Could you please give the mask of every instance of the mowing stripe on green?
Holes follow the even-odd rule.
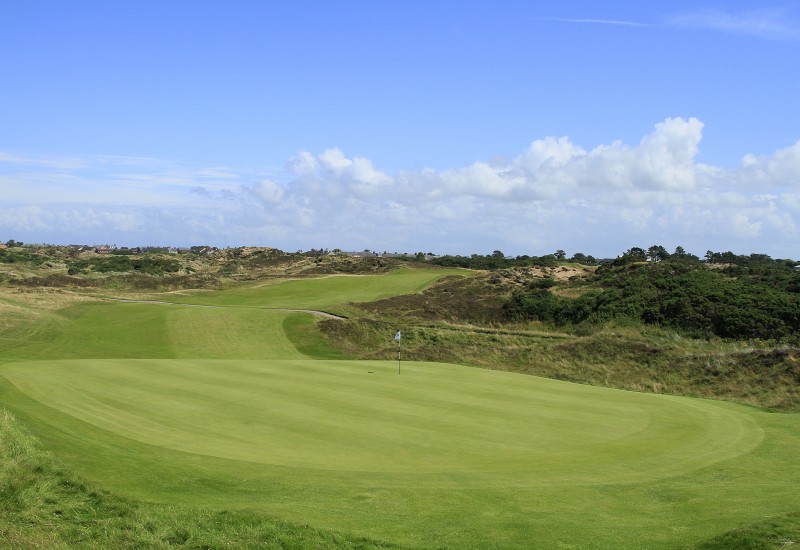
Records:
[[[4,368],[4,376],[29,397],[97,427],[134,440],[169,449],[222,458],[298,468],[368,472],[464,474],[496,474],[492,482],[532,486],[557,483],[605,483],[659,478],[680,474],[749,452],[759,444],[763,435],[757,423],[747,415],[712,402],[677,397],[649,395],[571,384],[521,375],[432,363],[407,363],[399,376],[392,362],[285,360],[83,360],[19,363]]]

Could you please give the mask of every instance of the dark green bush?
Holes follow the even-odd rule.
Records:
[[[757,267],[739,267],[723,270],[709,269],[701,262],[677,262],[641,263],[622,262],[601,267],[591,281],[595,289],[573,299],[560,297],[541,287],[512,294],[505,307],[507,318],[535,319],[560,325],[632,319],[645,323],[671,328],[696,337],[715,336],[737,339],[764,339],[769,340],[795,338],[800,334],[800,299],[798,274],[784,264],[768,262]]]

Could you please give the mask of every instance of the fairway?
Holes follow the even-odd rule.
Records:
[[[494,548],[562,547],[585,548],[671,548],[691,545],[734,528],[800,508],[800,468],[800,416],[764,412],[735,404],[673,396],[635,393],[452,364],[403,362],[399,375],[397,361],[352,361],[339,356],[314,331],[314,316],[280,310],[324,308],[394,292],[414,292],[447,272],[406,270],[390,275],[320,278],[177,297],[187,304],[104,302],[78,303],[1,333],[4,348],[0,366],[0,399],[75,473],[99,486],[135,499],[227,510],[256,510],[282,519],[415,547]]]
[[[256,286],[248,286],[210,293],[170,294],[169,301],[196,304],[304,309],[319,309],[350,302],[363,302],[376,300],[387,297],[416,292],[425,288],[437,279],[449,275],[466,275],[468,271],[461,269],[408,269],[398,269],[382,275],[338,275],[312,279],[284,280]]]

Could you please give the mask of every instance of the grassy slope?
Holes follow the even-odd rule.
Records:
[[[395,548],[397,546],[279,521],[253,512],[240,511],[236,512],[172,504],[158,505],[126,499],[91,487],[75,478],[73,474],[40,447],[36,439],[24,430],[10,413],[0,408],[0,539],[3,548],[182,548],[254,547],[279,549],[290,548]]]
[[[313,291],[309,292],[308,280],[293,280],[276,282],[267,285],[255,286],[250,285],[212,293],[196,293],[170,295],[169,300],[184,303],[235,306],[286,308],[329,309],[350,302],[363,302],[376,300],[385,297],[416,292],[423,289],[437,279],[450,274],[466,274],[465,270],[453,269],[414,269],[407,268],[395,270],[383,275],[335,275],[313,280]]]
[[[135,443],[60,417],[59,430],[41,430],[45,442],[69,460],[79,457],[87,470],[106,467],[110,455],[131,470],[133,495],[152,498],[155,494],[200,503],[217,494],[228,508],[247,507],[261,497],[283,517],[298,517],[298,503],[312,495],[323,504],[317,509],[303,509],[302,516],[320,525],[338,525],[396,540],[406,536],[404,522],[392,522],[391,517],[417,522],[417,543],[428,547],[443,540],[492,541],[504,547],[533,535],[573,545],[600,535],[607,540],[635,541],[645,533],[653,546],[670,545],[680,540],[693,541],[753,521],[756,516],[782,514],[799,507],[793,499],[799,482],[791,474],[797,451],[797,419],[793,416],[753,413],[765,430],[765,442],[756,452],[723,465],[663,481],[589,487],[537,487],[533,492],[520,488],[500,488],[488,494],[485,488],[453,491],[451,487],[402,489],[370,484],[351,494],[344,507],[341,492],[316,484],[292,490],[278,483],[288,471],[275,477],[259,478],[259,468],[243,468],[249,482],[217,475],[227,467],[224,460],[197,460],[196,456]],[[243,310],[158,306],[147,304],[77,305],[55,314],[41,315],[47,329],[15,332],[8,359],[72,357],[144,357],[142,338],[153,338],[154,345],[146,349],[163,357],[200,357],[216,353],[218,357],[260,358],[283,348],[286,357],[298,351],[294,344],[310,353],[336,355],[312,336],[308,316],[273,312],[269,321],[259,325],[261,311],[249,319]],[[235,291],[221,302],[265,305],[254,295]],[[190,336],[202,327],[213,327],[199,349],[187,351],[187,345],[198,341]],[[312,305],[324,307],[347,289],[339,286]],[[233,335],[240,332],[260,338],[244,338],[239,342],[225,337],[225,327],[234,324]],[[32,412],[37,406],[17,394],[17,406]],[[367,293],[374,296],[386,288],[377,284]],[[290,327],[292,337],[287,339],[278,327]],[[297,288],[281,296],[303,297]],[[120,318],[143,320],[126,326]],[[485,346],[498,336],[489,332]],[[80,434],[83,439],[76,445],[74,436]]]
[[[391,356],[391,345],[386,343],[384,335],[395,327],[404,328],[404,355],[409,359],[460,363],[622,389],[729,400],[755,406],[790,412],[800,412],[800,349],[788,347],[768,347],[762,343],[728,342],[717,339],[699,340],[679,336],[673,331],[638,325],[610,323],[604,326],[587,326],[571,332],[557,331],[540,323],[513,324],[503,321],[503,298],[509,290],[542,276],[539,272],[526,277],[524,271],[509,270],[484,276],[441,281],[423,292],[359,305],[346,323],[323,322],[320,326],[333,346],[350,356],[367,358]]]
[[[273,311],[104,302],[68,290],[54,289],[5,291],[0,299],[3,316],[0,325],[0,364],[31,359],[177,357],[189,358],[342,357],[319,339],[312,315]],[[52,466],[52,458],[35,448],[33,440],[6,414],[0,432],[4,444],[0,451],[14,452],[14,460],[4,455],[1,500],[4,512],[0,529],[3,540],[13,547],[61,546],[126,547],[217,547],[228,546],[372,548],[392,546],[287,524],[254,513],[210,511],[194,507],[154,506],[141,502],[124,501],[107,494],[100,494],[75,481],[65,469]],[[46,421],[22,414],[52,448],[59,449],[67,461],[88,458],[86,474],[99,464],[96,446],[70,447],[69,440],[80,432],[72,431],[76,424],[48,434]],[[147,447],[137,457],[126,451],[120,462],[151,470],[149,484],[158,487],[164,476],[163,456],[149,456]],[[437,275],[430,270],[391,278],[390,291],[414,292]],[[371,285],[360,296],[376,298],[382,294],[384,285]],[[123,439],[110,443],[115,451],[130,448],[130,441]],[[240,289],[221,303],[235,303],[248,292]],[[320,302],[287,300],[297,307],[311,307]],[[209,477],[204,473],[194,481],[205,486]],[[353,285],[341,287],[328,286],[334,292],[345,291]],[[193,506],[202,505],[202,498],[193,502]]]

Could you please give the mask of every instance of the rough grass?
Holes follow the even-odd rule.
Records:
[[[535,375],[581,383],[639,391],[722,399],[781,411],[800,411],[800,350],[794,348],[760,349],[736,343],[697,341],[682,338],[668,331],[652,329],[645,332],[625,327],[607,326],[590,335],[581,336],[527,327],[458,325],[415,321],[406,317],[401,319],[352,319],[342,322],[322,321],[319,326],[332,346],[351,356],[366,358],[391,358],[397,350],[388,336],[403,328],[403,355],[406,359],[449,362]]]
[[[402,328],[406,337],[403,342],[405,358],[449,362],[536,375],[582,383],[640,391],[723,399],[781,411],[800,411],[800,350],[794,347],[777,347],[758,342],[734,342],[717,339],[706,340],[683,337],[670,330],[633,323],[625,324],[620,322],[558,329],[539,323],[516,324],[502,321],[504,300],[510,290],[541,279],[547,274],[508,270],[469,278],[445,278],[421,292],[354,305],[349,312],[350,321],[342,323],[323,322],[319,326],[332,346],[352,356],[367,358],[388,358],[392,356],[393,344],[385,335]]]
[[[698,550],[727,550],[731,549],[752,550],[775,550],[797,548],[800,544],[800,513],[793,513],[782,516],[774,517],[748,526],[733,530],[703,543],[698,546]]]

